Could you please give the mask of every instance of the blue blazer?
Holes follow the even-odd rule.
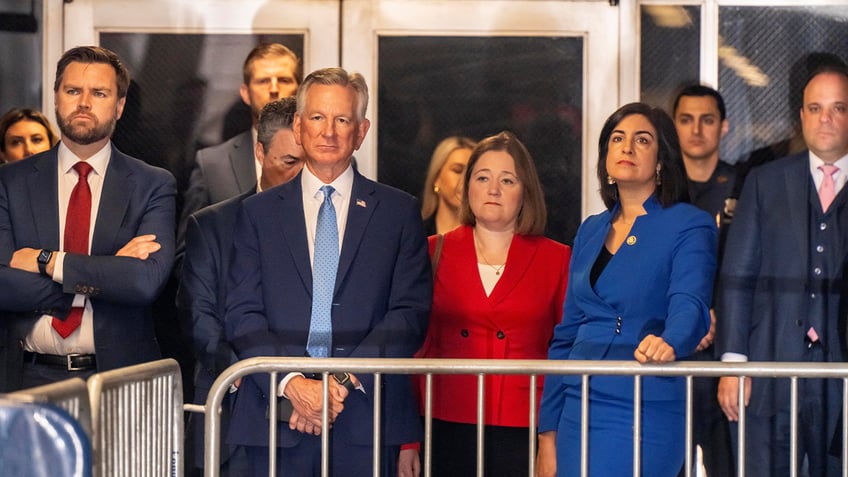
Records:
[[[810,227],[814,225],[810,216],[811,207],[820,207],[817,200],[811,204],[815,191],[809,168],[809,155],[806,151],[755,168],[747,177],[729,230],[719,281],[717,308],[717,331],[715,345],[718,356],[728,351],[747,355],[750,361],[765,361],[792,362],[805,360],[807,346],[804,339],[809,326],[807,319],[810,303]],[[844,322],[844,310],[840,313],[840,283],[848,249],[848,193],[844,187],[830,206],[840,230],[835,232],[838,259],[831,266],[827,296],[817,297],[831,303],[824,321],[827,328],[821,335],[826,342],[826,361],[839,362],[848,359],[839,340],[845,336],[839,324]],[[777,408],[789,406],[789,380],[758,379],[754,378],[749,410],[761,416],[771,415]]]
[[[432,281],[427,245],[416,200],[407,194],[369,180],[355,172],[333,301],[333,357],[370,357],[409,358],[419,349],[425,337],[432,295]],[[299,175],[293,180],[244,200],[235,231],[226,310],[226,335],[241,359],[258,356],[305,356],[312,301],[312,274],[304,217],[301,180]],[[383,442],[388,446],[418,441],[421,437],[420,423],[408,375],[388,375],[383,378]],[[266,446],[268,438],[265,414],[270,390],[266,375],[244,381],[237,394],[230,436],[232,444]],[[373,437],[373,375],[359,375],[367,394],[355,392],[345,400],[345,408],[334,424],[333,435],[352,444],[371,445]],[[278,426],[281,446],[294,446],[303,436],[285,425]]]
[[[60,284],[47,277],[8,267],[14,250],[27,247],[55,250],[59,249],[58,174],[58,147],[0,169],[0,307],[3,317],[0,321],[0,356],[4,358],[5,369],[0,371],[0,387],[11,388],[19,385],[23,354],[19,344],[43,312],[65,318],[70,309],[74,294],[85,294],[90,298],[94,314],[94,335],[98,372],[157,359],[161,354],[156,340],[150,308],[169,276],[174,261],[175,180],[169,172],[125,155],[112,146],[111,156],[104,180],[91,246],[91,255],[66,254],[64,265],[64,283]],[[145,260],[114,256],[131,238],[144,234],[155,234],[162,248]]]
[[[579,229],[575,239],[562,321],[556,328],[548,359],[599,360],[634,360],[633,352],[647,334],[660,336],[673,347],[677,360],[690,355],[708,330],[710,322],[709,308],[716,265],[716,248],[717,232],[714,220],[706,213],[688,204],[677,204],[664,209],[653,195],[643,204],[647,214],[637,218],[628,237],[609,262],[593,288],[590,283],[591,270],[603,246],[619,206],[586,219]],[[557,429],[567,386],[580,386],[580,376],[546,376],[540,414],[540,432]],[[651,377],[643,379],[643,401],[682,400],[685,396],[684,381],[672,378]],[[597,376],[590,379],[591,390],[632,401],[633,383],[631,378]]]

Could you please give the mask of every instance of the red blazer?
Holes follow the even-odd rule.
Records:
[[[446,235],[435,275],[433,301],[426,341],[416,356],[426,358],[545,359],[555,326],[561,319],[571,251],[570,247],[543,237],[515,235],[511,244],[503,274],[490,295],[486,296],[478,270],[472,227],[462,226]],[[486,400],[485,425],[527,427],[529,407],[529,376],[499,376],[489,375],[485,381]],[[451,422],[476,423],[477,376],[464,375],[433,375],[433,417]],[[543,380],[540,376],[537,380],[537,409],[542,392]],[[437,236],[429,237],[430,255],[434,253]],[[419,384],[420,398],[423,403],[423,375]]]

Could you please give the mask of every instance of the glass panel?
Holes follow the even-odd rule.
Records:
[[[278,42],[287,46],[302,59],[304,39],[302,35],[170,34],[127,33],[100,33],[100,44],[116,52],[125,62],[130,70],[132,82],[123,116],[118,123],[113,140],[122,151],[147,162],[170,170],[177,178],[180,191],[185,189],[196,149],[219,143],[251,127],[250,110],[240,99],[239,88],[243,81],[242,70],[244,59],[253,47],[262,42]]]
[[[641,101],[663,108],[670,112],[676,91],[685,83],[699,82],[700,70],[700,6],[650,6],[646,5],[641,7],[641,60],[640,95]]]
[[[548,210],[548,237],[571,244],[581,217],[581,143],[583,82],[583,38],[577,37],[419,37],[383,37],[379,38],[378,103],[378,174],[381,181],[420,197],[430,156],[438,142],[450,135],[466,135],[478,140],[506,129],[516,133],[533,156],[543,183]]]
[[[727,6],[719,9],[719,30],[721,41],[719,56],[719,85],[727,105],[731,129],[721,144],[724,156],[729,160],[743,160],[753,155],[757,163],[805,148],[800,135],[799,113],[802,101],[802,91],[808,71],[821,61],[829,61],[834,53],[843,59],[848,58],[848,45],[845,41],[845,24],[848,17],[848,6],[786,7],[751,7]]]
[[[0,8],[0,63],[3,67],[0,74],[0,116],[13,107],[27,107],[40,110],[42,93],[42,37],[43,25],[41,15],[42,10],[42,0],[4,0]],[[54,114],[49,110],[46,115],[53,121]],[[52,84],[45,86],[52,88]]]

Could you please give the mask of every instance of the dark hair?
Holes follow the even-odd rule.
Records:
[[[819,75],[829,73],[840,75],[848,79],[848,67],[843,63],[823,63],[812,69],[807,77],[802,90],[802,96],[807,87],[812,80]],[[804,107],[802,99],[802,108]]]
[[[257,141],[262,144],[263,150],[267,152],[274,136],[280,129],[291,129],[294,115],[296,111],[296,99],[293,97],[289,97],[274,101],[265,105],[260,112],[257,133]]]
[[[250,51],[243,64],[243,83],[249,86],[253,73],[253,65],[254,61],[261,58],[278,57],[289,57],[294,61],[295,65],[294,77],[298,84],[302,84],[302,73],[301,62],[295,53],[287,47],[278,43],[261,43],[255,47]]]
[[[5,136],[9,128],[21,121],[28,120],[40,124],[45,128],[49,142],[51,146],[55,145],[58,141],[58,137],[54,131],[49,121],[44,114],[37,110],[28,108],[12,108],[3,115],[0,119],[0,151],[5,152]]]
[[[365,119],[368,103],[369,96],[368,89],[365,79],[361,74],[354,72],[350,73],[344,69],[335,67],[316,70],[309,74],[298,89],[296,96],[298,113],[302,113],[305,107],[306,99],[308,91],[314,84],[325,85],[334,85],[348,87],[354,90],[356,97],[355,112],[355,118],[358,123],[362,123]]]
[[[682,97],[712,97],[715,101],[720,114],[720,120],[726,120],[726,108],[722,95],[716,90],[708,86],[697,84],[692,84],[683,87],[677,95],[674,101],[672,111],[672,116],[676,116],[676,114],[680,101]]]
[[[602,129],[599,141],[599,155],[597,169],[597,175],[600,185],[600,193],[605,206],[611,210],[618,201],[617,185],[608,183],[608,175],[606,165],[606,159],[609,148],[609,140],[615,128],[622,120],[628,116],[636,114],[644,116],[656,130],[658,148],[657,161],[660,166],[659,178],[661,183],[656,188],[655,195],[663,207],[668,207],[679,202],[689,202],[688,184],[677,133],[673,121],[664,110],[642,103],[630,103],[623,106],[613,113],[606,121]]]
[[[472,152],[465,172],[464,187],[460,212],[460,220],[462,224],[475,226],[477,220],[470,208],[468,193],[472,172],[476,163],[484,153],[491,151],[504,151],[514,159],[516,174],[523,187],[522,205],[517,217],[515,233],[523,235],[543,235],[546,225],[547,215],[543,191],[533,159],[524,145],[514,134],[508,131],[504,131],[496,135],[488,137],[479,142]]]
[[[102,47],[96,46],[79,46],[66,51],[58,61],[57,66],[56,76],[54,84],[54,92],[58,92],[63,76],[65,70],[70,63],[77,62],[87,64],[96,63],[109,65],[113,67],[116,73],[117,93],[118,98],[125,98],[130,84],[130,76],[129,72],[119,57],[112,51]]]

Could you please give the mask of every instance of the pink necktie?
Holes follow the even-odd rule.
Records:
[[[823,173],[823,180],[819,192],[820,203],[824,212],[826,212],[835,197],[835,184],[833,176],[839,170],[837,166],[830,164],[825,164],[818,167]]]
[[[67,213],[64,234],[64,252],[88,255],[88,240],[90,228],[91,202],[91,192],[87,181],[87,177],[93,167],[87,163],[81,161],[72,166],[78,172],[78,181],[71,193]],[[65,321],[54,318],[51,325],[63,339],[67,338],[80,326],[84,307],[73,307]]]

